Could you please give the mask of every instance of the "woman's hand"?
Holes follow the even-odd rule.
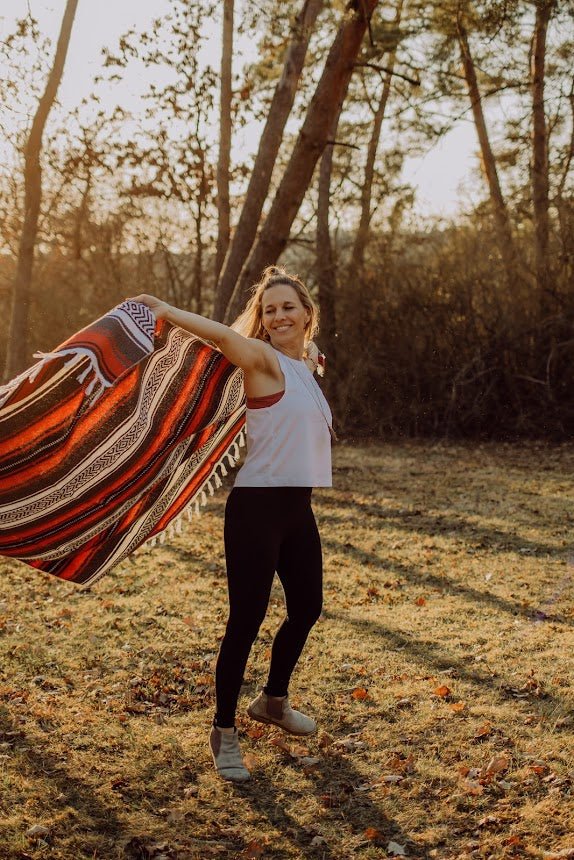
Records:
[[[149,307],[152,311],[157,319],[166,319],[171,309],[172,311],[172,306],[154,296],[146,294],[141,294],[130,298],[130,300],[142,303]]]

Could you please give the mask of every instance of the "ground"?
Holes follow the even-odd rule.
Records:
[[[342,442],[335,450],[335,487],[315,491],[315,509],[323,538],[325,561],[325,607],[292,680],[291,701],[318,719],[319,734],[303,742],[249,720],[243,709],[264,681],[272,636],[282,617],[282,594],[278,584],[246,673],[238,725],[253,780],[243,787],[219,781],[208,756],[207,736],[213,709],[213,667],[227,612],[222,535],[223,492],[170,543],[142,551],[85,593],[5,558],[0,563],[0,856],[1,860],[105,858],[178,858],[381,858],[391,856],[446,858],[574,857],[574,541],[572,536],[574,448],[570,446],[417,443],[361,446]]]

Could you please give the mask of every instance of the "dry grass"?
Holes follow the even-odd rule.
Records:
[[[223,495],[172,545],[145,552],[84,593],[3,559],[0,592],[0,858],[17,858],[321,858],[383,858],[402,847],[408,857],[473,858],[536,857],[574,847],[574,638],[571,479],[574,449],[537,446],[453,446],[413,445],[336,448],[336,489],[315,491],[315,508],[323,534],[326,565],[325,613],[312,635],[292,683],[292,699],[317,716],[323,731],[304,745],[240,716],[243,748],[255,776],[249,785],[236,788],[215,778],[205,740],[213,708],[212,670],[225,619],[226,595],[221,539]],[[264,679],[270,643],[283,611],[278,588],[244,679],[243,705]],[[33,824],[46,828],[27,836]]]

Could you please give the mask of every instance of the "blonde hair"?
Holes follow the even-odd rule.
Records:
[[[290,286],[295,290],[302,304],[309,313],[309,320],[306,325],[305,336],[306,343],[312,340],[318,331],[319,323],[319,312],[307,288],[298,276],[288,274],[284,267],[276,266],[269,266],[264,270],[260,279],[251,289],[251,295],[244,310],[232,324],[231,328],[246,337],[255,338],[268,341],[269,337],[262,324],[262,302],[265,291],[271,287],[283,284]]]

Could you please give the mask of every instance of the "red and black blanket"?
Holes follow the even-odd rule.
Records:
[[[128,300],[71,338],[15,380],[0,389],[0,553],[67,580],[87,586],[146,541],[179,524],[182,514],[198,508],[239,457],[245,414],[242,372],[208,344],[163,320],[157,322],[147,306]]]

